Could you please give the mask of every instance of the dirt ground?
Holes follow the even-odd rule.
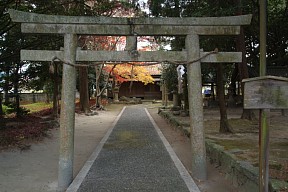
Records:
[[[58,166],[59,148],[59,128],[55,129],[52,129],[49,137],[40,142],[32,143],[30,149],[22,151],[17,148],[3,151],[0,152],[0,192],[41,192],[56,191],[57,185]],[[106,132],[111,126],[114,120],[121,110],[123,106],[119,105],[114,105],[112,111],[111,107],[108,107],[107,111],[99,111],[99,115],[92,116],[88,116],[76,114],[75,125],[75,146],[74,169],[74,177],[75,177],[91,154]]]
[[[0,152],[0,192],[42,192],[56,191],[58,170],[59,129],[51,129],[51,136],[40,142],[32,143],[30,150],[21,151],[18,149],[5,150]],[[99,115],[94,116],[76,115],[75,126],[75,149],[74,172],[74,177],[78,173],[92,152],[105,134],[107,130],[111,127],[114,120],[122,109],[123,105],[109,105],[106,111],[99,111]],[[189,139],[181,132],[174,127],[169,125],[164,119],[157,114],[159,104],[141,104],[146,107],[180,159],[189,172],[191,166],[190,145]],[[229,182],[225,180],[223,175],[220,170],[216,169],[213,165],[208,164],[208,181],[196,181],[202,192],[237,192],[237,189],[232,186]],[[218,131],[213,120],[217,121],[217,116],[218,112],[212,110],[207,115],[205,110],[205,117],[212,121],[211,126],[211,132],[215,133]],[[237,118],[240,115],[236,112],[232,114]],[[283,139],[287,139],[286,135]]]

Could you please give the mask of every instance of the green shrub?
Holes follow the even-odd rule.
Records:
[[[12,110],[12,109],[5,105],[2,105],[3,114],[5,115],[10,113],[8,112]]]
[[[2,105],[2,107],[4,115],[15,113],[16,113],[17,109],[17,108],[15,103],[12,103],[7,106],[5,105]],[[20,115],[24,115],[28,114],[29,111],[30,110],[23,107],[20,107],[19,109]]]

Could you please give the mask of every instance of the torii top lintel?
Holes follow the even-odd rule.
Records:
[[[173,18],[172,17],[166,18],[150,18],[146,17],[138,18],[125,18],[86,16],[68,16],[50,15],[30,13],[9,9],[9,13],[13,22],[18,22],[22,23],[21,30],[25,33],[58,33],[62,34],[67,33],[84,34],[107,35],[185,35],[189,34],[208,35],[235,35],[239,34],[240,25],[248,25],[251,21],[252,15],[247,15],[223,17],[195,17]]]

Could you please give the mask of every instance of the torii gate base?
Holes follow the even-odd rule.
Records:
[[[206,164],[206,154],[204,138],[203,118],[201,70],[201,62],[217,63],[222,62],[229,63],[242,62],[242,52],[232,53],[219,52],[215,55],[210,55],[202,59],[198,59],[207,53],[200,52],[199,41],[199,35],[238,35],[240,32],[240,25],[249,25],[251,20],[251,15],[226,17],[196,18],[122,18],[63,16],[53,16],[22,12],[13,10],[9,10],[13,22],[20,22],[22,32],[27,33],[53,33],[64,34],[64,51],[55,51],[21,50],[21,60],[47,61],[51,61],[55,56],[63,60],[67,63],[74,63],[84,61],[93,61],[98,62],[102,61],[129,62],[129,61],[150,62],[168,61],[188,63],[188,92],[191,130],[192,168],[192,173],[193,177],[199,180],[204,180],[207,178]],[[58,185],[59,191],[65,191],[73,179],[74,132],[75,120],[75,102],[76,72],[74,67],[67,65],[63,65],[63,74],[61,108],[60,123],[60,147],[59,164]],[[128,36],[126,44],[127,51],[76,51],[77,39],[77,34],[107,35]],[[140,52],[136,50],[136,37],[139,36],[172,36],[179,35],[186,36],[186,51],[168,51]]]

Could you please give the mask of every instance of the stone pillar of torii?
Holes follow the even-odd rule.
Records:
[[[187,63],[188,87],[189,103],[192,158],[192,176],[197,179],[202,180],[207,179],[206,160],[206,153],[204,136],[203,117],[202,85],[201,72],[201,63],[207,62],[210,63],[238,63],[242,61],[242,52],[218,52],[214,54],[200,51],[199,42],[199,36],[206,35],[239,35],[241,25],[250,25],[252,15],[233,16],[225,17],[205,17],[165,18],[118,18],[79,16],[70,16],[48,15],[29,13],[13,10],[9,10],[12,21],[21,23],[21,32],[29,33],[64,34],[64,51],[32,50],[21,50],[21,60],[40,61],[51,61],[56,57],[62,60],[66,63],[75,64],[84,61],[101,62],[105,61],[114,62],[162,62],[166,61],[172,63]],[[64,63],[63,68],[60,125],[60,147],[59,162],[58,183],[59,191],[64,190],[69,186],[73,179],[73,153],[74,149],[75,105],[76,73],[75,67]],[[126,51],[103,51],[77,50],[77,35],[86,35],[115,36],[129,36],[127,46]],[[135,42],[137,36],[186,36],[186,49],[182,51],[155,51],[143,52],[135,50]]]

